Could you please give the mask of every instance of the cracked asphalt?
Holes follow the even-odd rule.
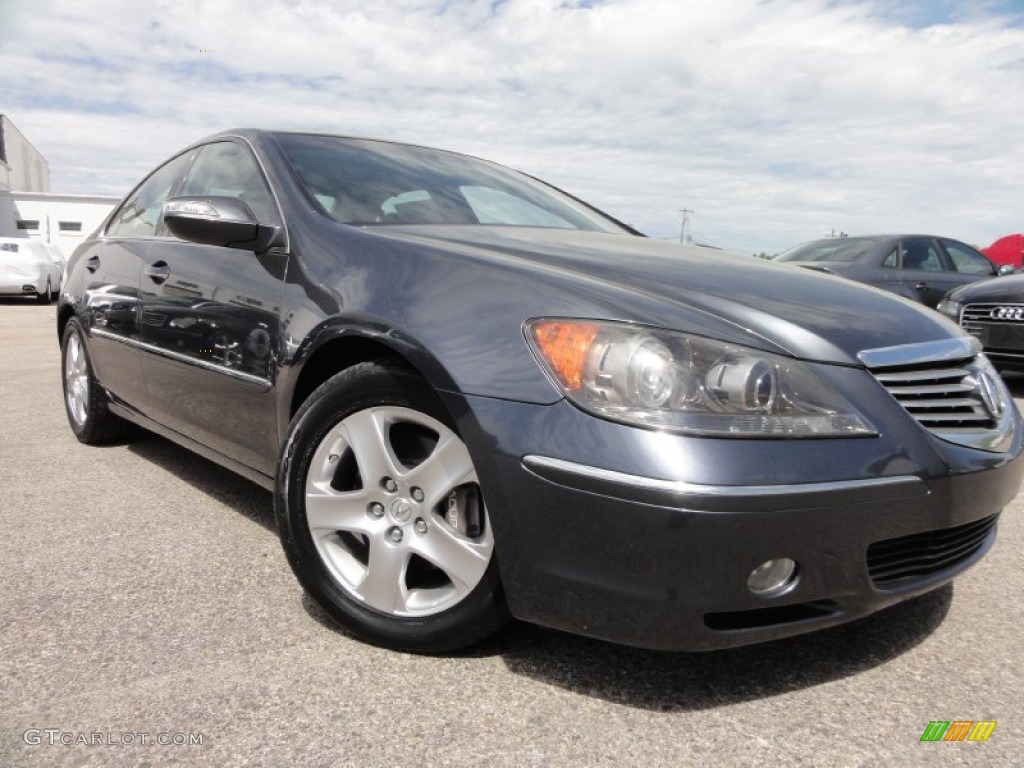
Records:
[[[1021,496],[1004,512],[997,544],[987,558],[950,586],[850,625],[772,644],[705,654],[654,653],[614,646],[525,625],[514,625],[497,639],[469,653],[441,658],[405,655],[365,646],[336,629],[301,593],[275,537],[270,493],[156,436],[143,435],[129,443],[93,449],[75,441],[62,408],[54,309],[15,300],[0,300],[0,668],[0,766],[110,765],[267,766],[807,766],[1024,765],[1024,540]],[[986,743],[920,743],[930,720],[997,720]],[[1023,377],[1008,379],[1019,400],[1024,394]]]

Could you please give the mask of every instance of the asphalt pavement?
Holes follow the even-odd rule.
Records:
[[[0,766],[110,765],[265,766],[806,766],[1023,765],[1024,756],[1024,504],[1019,496],[1002,515],[998,542],[987,558],[949,587],[840,628],[764,645],[704,654],[655,653],[623,648],[518,623],[480,649],[444,658],[417,657],[369,647],[345,635],[302,595],[275,537],[270,493],[160,438],[145,434],[126,444],[94,448],[74,440],[62,406],[54,307],[0,300],[0,731]],[[920,736],[932,720],[996,720],[988,742],[921,743]],[[1024,378],[1009,379],[1020,404]]]

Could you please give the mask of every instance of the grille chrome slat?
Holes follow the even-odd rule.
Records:
[[[890,386],[886,387],[888,391],[898,397],[905,395],[909,396],[939,394],[971,393],[974,389],[971,385],[960,383],[955,384],[931,385],[903,386]]]
[[[888,382],[900,383],[949,379],[955,379],[957,383],[971,372],[965,368],[945,368],[943,369],[913,370],[894,372],[876,372],[875,377],[884,384]]]
[[[945,397],[947,398],[929,399],[921,399],[899,398],[905,405],[908,409],[934,409],[939,408],[946,409],[965,408],[972,409],[978,405],[977,401],[971,398],[967,398]]]

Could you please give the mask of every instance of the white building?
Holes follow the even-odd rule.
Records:
[[[95,230],[120,199],[108,196],[59,194],[50,192],[49,166],[45,159],[5,115],[0,115],[0,237],[23,237],[57,245],[67,258],[80,241]]]

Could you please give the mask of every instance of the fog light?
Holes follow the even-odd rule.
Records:
[[[795,582],[797,565],[794,560],[787,558],[779,558],[766,561],[754,568],[748,577],[747,586],[753,593],[763,596],[773,596],[788,590]]]

